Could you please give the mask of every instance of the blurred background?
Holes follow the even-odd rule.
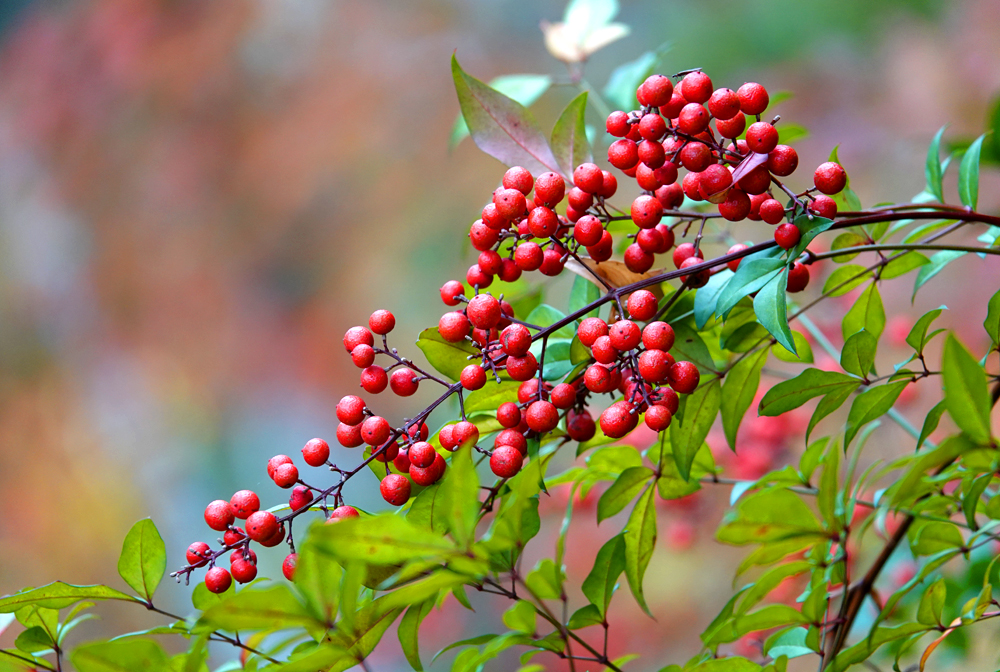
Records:
[[[0,4],[0,512],[0,595],[57,579],[122,586],[115,569],[122,538],[134,520],[152,515],[167,542],[170,569],[179,567],[187,544],[210,536],[200,517],[205,503],[244,487],[257,489],[267,505],[287,496],[267,480],[263,463],[274,453],[296,455],[306,439],[334,435],[336,400],[357,388],[357,373],[339,344],[344,331],[382,306],[398,316],[394,345],[412,355],[417,331],[435,323],[442,309],[436,288],[474,263],[465,233],[504,171],[466,140],[451,152],[447,144],[458,109],[448,63],[454,51],[468,72],[486,81],[505,73],[541,73],[567,83],[566,68],[546,52],[538,22],[562,17],[562,0],[260,1],[207,3],[190,0],[96,0],[89,2],[10,0]],[[758,3],[682,0],[622,0],[619,18],[633,33],[594,55],[586,77],[600,89],[613,68],[669,41],[663,73],[702,66],[719,86],[736,87],[747,79],[796,94],[781,109],[782,118],[811,130],[798,145],[804,181],[836,144],[863,204],[907,200],[924,187],[923,160],[930,137],[945,123],[954,139],[978,136],[1000,85],[1000,1],[792,0]],[[646,582],[658,623],[625,608],[614,651],[642,650],[654,660],[679,661],[698,650],[692,638],[720,607],[736,555],[710,541],[717,515],[702,532],[688,530],[658,550]],[[910,323],[926,309],[947,302],[946,320],[972,348],[984,349],[985,298],[998,286],[1000,266],[972,261],[946,269],[937,288],[926,287],[910,308],[910,282],[885,292]],[[480,631],[504,605],[485,602],[473,621],[450,609],[426,630],[424,652],[474,626]],[[77,631],[85,640],[155,623],[145,615],[111,606]],[[546,129],[575,92],[570,86],[554,86],[532,108]],[[162,586],[161,606],[186,613],[190,588]],[[396,420],[419,406],[418,400],[379,399],[379,411]],[[986,171],[981,189],[980,209],[996,210],[1000,181]],[[404,670],[393,636],[372,667]],[[373,481],[348,491],[366,508],[379,499]],[[279,554],[263,554],[263,574],[278,575]],[[586,539],[585,566],[569,568],[585,575],[597,546]]]

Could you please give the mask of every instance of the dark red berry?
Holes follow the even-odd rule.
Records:
[[[284,560],[282,566],[282,572],[287,580],[291,581],[293,580],[297,564],[297,553],[290,553]]]
[[[466,421],[460,421],[453,426],[452,435],[454,443],[454,449],[475,445],[478,441],[480,433],[477,427],[472,422]]]
[[[677,361],[670,367],[669,374],[669,378],[670,386],[678,393],[690,394],[697,388],[700,380],[700,373],[697,367],[693,363],[686,361]]]
[[[813,202],[809,205],[809,210],[824,218],[831,219],[835,218],[838,210],[836,202],[828,196],[821,195],[816,197]]]
[[[259,542],[267,541],[277,533],[279,529],[279,525],[275,515],[267,511],[256,511],[247,518],[246,529],[247,535],[253,540]]]
[[[751,201],[749,196],[744,192],[736,188],[728,190],[726,200],[719,204],[719,212],[727,221],[739,221],[745,219],[749,214],[751,207]]]
[[[515,447],[502,445],[494,449],[490,459],[490,467],[494,474],[501,478],[510,478],[516,475],[521,469],[523,462],[523,456]]]
[[[645,347],[650,350],[654,349],[668,352],[672,347],[675,341],[675,335],[674,331],[670,325],[661,321],[656,321],[646,325],[642,332],[642,342]]]
[[[774,239],[780,247],[787,250],[793,248],[800,241],[800,232],[796,225],[791,223],[786,223],[779,226],[775,230]]]
[[[659,223],[662,218],[663,212],[663,207],[659,200],[653,196],[643,194],[637,197],[633,202],[631,206],[631,218],[639,228],[653,228]]]
[[[743,112],[739,112],[728,120],[717,119],[715,125],[719,135],[725,138],[734,139],[739,137],[746,128],[746,118]]]
[[[795,262],[788,272],[787,285],[787,291],[790,293],[795,293],[803,291],[807,287],[809,280],[809,268],[800,262]]]
[[[796,150],[790,146],[778,144],[769,154],[767,165],[769,171],[778,177],[791,175],[797,167],[798,163],[798,156]]]
[[[644,420],[646,425],[654,431],[659,432],[669,427],[672,419],[672,414],[665,406],[653,405],[646,412]]]
[[[524,456],[527,452],[527,441],[522,433],[516,429],[505,429],[498,434],[494,442],[495,447],[504,446],[509,446],[514,448]]]
[[[672,258],[675,267],[679,268],[684,261],[690,257],[696,256],[700,259],[703,259],[703,254],[700,250],[696,250],[694,244],[690,243],[683,243],[674,250]]]
[[[839,164],[832,162],[825,162],[816,169],[814,175],[814,184],[818,190],[825,194],[830,195],[837,194],[845,188],[847,181],[847,176],[846,172]]]
[[[749,149],[756,153],[767,154],[776,148],[778,141],[778,131],[774,126],[766,122],[756,122],[747,129],[746,138]]]
[[[632,293],[628,298],[627,303],[627,307],[629,314],[632,319],[643,321],[651,319],[656,313],[658,306],[658,302],[656,297],[651,291],[642,289]]]
[[[603,411],[600,417],[600,426],[605,435],[614,438],[620,438],[625,436],[635,426],[633,423],[637,422],[636,418],[632,417],[629,411],[630,405],[625,402],[617,402]]]
[[[578,331],[578,336],[582,344],[588,347],[592,346],[598,337],[608,335],[608,326],[602,319],[595,317],[588,317],[581,321]]]
[[[711,277],[711,272],[708,268],[688,275],[681,275],[679,279],[690,287],[699,288],[705,286]],[[704,263],[702,259],[694,257],[689,257],[680,266],[681,270]]]
[[[608,162],[613,166],[623,171],[628,170],[636,166],[639,161],[638,144],[632,140],[625,138],[614,141],[609,147],[608,152]]]

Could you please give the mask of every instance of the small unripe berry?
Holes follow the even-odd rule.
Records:
[[[258,496],[253,491],[247,490],[240,490],[232,496],[229,504],[233,514],[237,518],[242,519],[246,519],[260,508],[260,501]]]
[[[401,368],[394,371],[391,376],[389,382],[391,388],[394,393],[399,396],[405,397],[413,395],[418,390],[419,382],[413,371],[407,368]]]
[[[494,474],[501,478],[510,478],[516,475],[521,469],[523,462],[523,456],[517,449],[511,446],[500,446],[495,448],[490,458],[490,467]]]
[[[846,172],[839,164],[832,162],[825,162],[816,169],[814,175],[814,184],[818,190],[825,194],[830,195],[837,194],[845,188],[847,181],[847,176]]]
[[[383,478],[380,484],[380,492],[384,500],[394,506],[401,506],[407,502],[409,498],[411,489],[410,481],[404,476],[396,474],[389,474]]]
[[[309,488],[303,485],[299,485],[294,487],[290,496],[289,503],[290,508],[294,511],[297,511],[309,505],[313,498],[313,493]]]
[[[373,365],[363,369],[360,378],[360,384],[365,391],[371,394],[378,394],[385,390],[388,384],[388,376],[385,370],[380,366]]]
[[[340,423],[337,428],[336,433],[338,442],[343,446],[349,448],[357,447],[365,443],[361,437],[361,429],[360,424],[351,425],[344,423]]]
[[[232,578],[229,572],[223,568],[216,566],[206,572],[205,580],[205,584],[210,592],[218,594],[226,592],[230,587],[232,583]]]
[[[700,373],[696,366],[692,363],[687,361],[679,361],[670,366],[669,375],[670,386],[678,393],[690,394],[697,388],[700,380]]]
[[[642,289],[632,293],[628,298],[627,303],[627,309],[631,318],[636,320],[645,321],[651,319],[656,313],[658,306],[658,302],[656,296],[649,290]]]
[[[482,388],[486,383],[486,372],[482,367],[477,364],[470,364],[463,369],[460,378],[463,387],[468,390],[477,390]]]
[[[292,464],[292,458],[286,455],[278,455],[271,458],[270,459],[267,464],[267,471],[269,478],[273,479],[275,470],[280,466],[284,464]]]
[[[324,465],[330,454],[330,448],[328,443],[322,439],[314,438],[307,442],[302,450],[303,459],[309,466],[318,467]]]
[[[737,91],[737,95],[740,101],[741,111],[747,115],[757,115],[764,112],[769,102],[769,97],[765,88],[761,85],[757,83],[744,83]]]
[[[384,335],[392,331],[395,325],[395,316],[388,310],[381,309],[373,312],[369,319],[369,328],[376,334]]]
[[[345,334],[343,341],[345,349],[349,354],[357,345],[364,344],[374,346],[374,339],[371,333],[365,327],[357,326],[349,329]]]
[[[281,465],[275,469],[273,479],[276,485],[282,488],[291,488],[298,480],[299,475],[297,467],[293,464],[290,463]]]
[[[775,230],[774,238],[779,246],[786,250],[790,249],[796,246],[800,239],[800,232],[796,225],[791,223],[786,223],[777,227]]]
[[[471,328],[470,322],[466,315],[456,311],[446,313],[440,318],[438,328],[439,333],[443,339],[449,342],[459,342],[465,339]]]
[[[543,433],[550,431],[555,428],[558,423],[559,418],[558,411],[552,403],[547,401],[534,401],[527,409],[525,415],[525,419],[529,427],[536,432]]]
[[[293,580],[297,564],[297,553],[290,553],[284,560],[282,566],[282,572],[287,580],[291,581]]]
[[[186,559],[189,565],[196,567],[203,566],[207,561],[207,556],[210,552],[210,548],[207,543],[199,541],[191,544],[186,551]]]
[[[346,505],[342,505],[330,511],[330,515],[326,522],[331,523],[350,518],[355,518],[360,517],[359,511],[352,506]]]
[[[253,541],[262,542],[267,541],[277,533],[279,529],[279,525],[275,515],[267,511],[256,511],[247,518],[246,528],[247,534]]]

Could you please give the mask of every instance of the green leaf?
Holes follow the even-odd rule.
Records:
[[[735,641],[747,633],[762,630],[766,630],[791,624],[797,624],[805,622],[805,617],[802,613],[787,605],[781,604],[771,604],[756,611],[734,617],[728,621],[724,625],[713,632],[706,644],[710,645]]]
[[[927,626],[913,622],[907,622],[898,626],[892,627],[877,627],[865,638],[858,643],[846,649],[842,650],[826,669],[829,672],[840,672],[869,658],[874,651],[884,644],[893,641],[904,638],[919,632],[928,630]]]
[[[547,327],[552,325],[561,320],[565,319],[566,315],[557,309],[547,304],[541,304],[534,309],[525,320],[530,323],[542,327]],[[569,340],[573,338],[575,334],[573,324],[569,324],[562,327],[551,334],[551,337],[557,338],[561,338]]]
[[[592,604],[588,604],[576,611],[572,614],[566,626],[571,630],[575,630],[603,623],[603,618],[596,606]]]
[[[625,469],[614,482],[601,496],[598,503],[597,517],[598,523],[622,511],[637,495],[649,481],[654,474],[653,470],[644,466],[638,466]]]
[[[528,107],[541,97],[551,86],[551,77],[546,75],[528,74],[501,75],[490,81],[489,86],[493,89],[509,97],[522,105]],[[459,114],[455,121],[449,141],[449,148],[453,150],[469,133],[469,129],[462,114]]]
[[[151,599],[166,570],[166,552],[164,543],[153,521],[147,518],[136,522],[125,537],[118,564],[118,572],[128,585],[134,589],[140,596],[147,600]]]
[[[908,536],[912,552],[916,555],[932,555],[939,552],[962,547],[964,543],[962,536],[957,527],[951,523],[935,521],[926,522],[917,520],[908,531]]]
[[[390,565],[416,559],[439,557],[455,551],[455,545],[441,534],[414,524],[403,518],[389,514],[342,520],[335,524],[317,526],[311,530],[310,540],[318,550],[342,562],[357,560],[380,565]]]
[[[867,376],[874,362],[877,346],[877,338],[865,330],[861,330],[849,337],[845,343],[841,355],[841,366],[848,372],[863,378]]]
[[[418,634],[420,625],[434,605],[434,600],[427,600],[421,603],[410,606],[404,614],[398,627],[397,634],[405,657],[413,669],[419,671],[423,670],[419,654]]]
[[[991,439],[990,417],[991,403],[984,370],[976,360],[953,335],[949,334],[945,344],[942,362],[942,372],[945,391],[945,404],[949,414],[961,430],[977,443],[986,445]]]
[[[340,582],[343,572],[341,566],[327,555],[317,550],[310,535],[305,542],[298,546],[298,559],[294,577],[294,584],[304,597],[314,616],[327,623],[333,623],[337,612]]]
[[[969,527],[973,530],[978,530],[979,526],[976,520],[976,515],[981,499],[992,479],[992,474],[983,474],[972,482],[962,499],[962,507]]]
[[[501,383],[488,382],[486,386],[478,390],[466,394],[464,401],[465,412],[470,415],[479,412],[493,412],[502,404],[509,401],[517,404],[517,389],[521,383],[504,379]]]
[[[846,400],[856,390],[857,384],[839,386],[826,393],[816,407],[811,417],[806,432],[806,440],[808,441],[810,435],[817,424],[823,419],[841,407]]]
[[[220,594],[213,593],[209,591],[203,582],[199,582],[193,590],[191,599],[194,608],[203,611],[207,610],[209,607],[219,603],[227,596],[235,592],[235,588],[232,584],[224,593]]]
[[[26,606],[34,606],[51,609],[62,609],[82,600],[121,600],[131,602],[139,602],[137,598],[103,585],[93,585],[79,586],[57,581],[38,588],[29,589],[0,598],[0,613],[12,613]]]
[[[813,398],[839,390],[856,388],[860,383],[856,378],[842,373],[825,371],[820,369],[809,368],[791,380],[784,381],[772,387],[762,399],[758,411],[761,416],[776,416],[798,407]]]
[[[901,381],[895,383],[878,386],[867,390],[855,398],[848,414],[848,423],[845,436],[844,445],[845,451],[862,426],[877,419],[886,413],[893,405],[909,381]]]
[[[942,613],[945,603],[947,587],[943,578],[939,578],[924,591],[919,604],[916,617],[918,622],[925,625],[934,626],[941,624]]]
[[[930,259],[916,251],[910,251],[891,260],[883,268],[879,278],[886,280],[901,276],[919,267],[930,264]]]
[[[566,175],[571,175],[577,165],[592,161],[591,149],[586,135],[585,114],[587,105],[588,91],[583,91],[570,102],[561,114],[553,129],[550,144],[554,155]]]
[[[943,307],[929,311],[919,318],[910,331],[906,338],[906,342],[919,354],[923,352],[923,349],[927,341],[927,331],[934,320],[941,314],[945,307]]]
[[[946,126],[942,126],[932,140],[928,149],[925,171],[926,181],[926,190],[936,198],[938,202],[944,202],[943,191],[943,173],[940,158],[940,143]]]
[[[624,533],[625,555],[625,572],[630,589],[638,604],[647,614],[651,615],[643,594],[643,578],[651,558],[657,537],[656,510],[654,502],[655,488],[649,488],[638,500],[631,514]]]
[[[793,222],[799,230],[801,235],[798,243],[789,252],[788,259],[795,259],[803,252],[811,241],[818,235],[827,230],[833,225],[835,221],[814,215],[802,214],[795,218]],[[860,204],[852,191],[848,195],[849,189],[845,188],[844,192],[838,195],[842,199],[853,197],[855,202],[846,207],[847,203],[835,197],[838,202],[838,209],[843,210],[860,210]],[[849,185],[849,178],[847,184]]]
[[[966,252],[951,250],[943,250],[932,255],[929,260],[929,263],[921,267],[916,278],[913,293],[914,298],[919,289],[928,281],[939,273],[947,265],[953,261],[964,256]]]
[[[462,370],[470,363],[469,355],[478,356],[478,352],[466,341],[455,343],[448,342],[441,336],[436,327],[432,327],[423,330],[418,337],[417,344],[433,368],[444,376],[453,381],[458,381]]]
[[[861,266],[848,264],[835,269],[827,279],[823,287],[823,294],[833,297],[844,295],[873,277],[873,272]]]
[[[265,630],[302,627],[310,627],[323,628],[323,624],[313,617],[285,585],[276,585],[265,590],[249,589],[238,592],[206,610],[198,621],[217,629],[230,631],[245,630]]]
[[[815,541],[823,532],[821,525],[807,505],[795,494],[785,488],[773,487],[751,494],[740,501],[734,511],[727,512],[716,534],[717,539],[721,542],[736,545],[756,543],[766,544],[772,542],[799,539],[803,547]]]
[[[542,599],[558,599],[562,591],[563,575],[561,570],[551,558],[542,558],[524,581],[536,596]]]
[[[626,551],[623,534],[618,534],[603,545],[596,556],[593,567],[581,586],[582,591],[592,605],[597,608],[602,619],[606,613],[614,592],[619,577],[625,569],[626,563]]]
[[[716,310],[718,298],[733,276],[733,272],[727,268],[712,275],[707,284],[696,291],[694,305],[695,326],[699,329],[703,329]]]
[[[840,453],[835,444],[831,443],[828,448],[821,462],[823,469],[821,476],[817,498],[817,505],[823,518],[831,528],[837,530],[841,528],[837,516],[837,497],[839,489],[839,483]]]
[[[1000,347],[1000,291],[997,291],[991,298],[988,304],[988,313],[983,325],[987,333],[990,337],[993,349]]]
[[[772,345],[771,351],[778,360],[793,363],[814,363],[814,356],[811,346],[802,333],[793,330],[792,333],[797,354],[794,354],[779,344]]]
[[[978,203],[979,179],[979,168],[981,149],[985,135],[981,135],[973,142],[965,153],[960,163],[958,177],[958,190],[962,204],[975,210]]]
[[[167,655],[157,643],[146,639],[126,639],[103,642],[96,642],[79,646],[70,655],[70,661],[79,672],[154,672],[167,669]]]
[[[918,450],[928,438],[931,433],[937,428],[941,417],[946,409],[944,399],[932,407],[928,412],[925,418],[915,449]]]
[[[680,322],[673,323],[675,335],[675,343],[670,353],[679,361],[685,360],[695,363],[702,372],[714,370],[715,364],[711,354],[706,344],[698,332],[693,329],[687,324]]]
[[[21,632],[15,639],[15,645],[18,650],[29,654],[33,654],[53,648],[53,641],[45,629],[40,626],[33,626]]]
[[[862,293],[843,319],[842,324],[842,333],[845,341],[852,335],[863,329],[873,335],[877,341],[884,330],[886,319],[882,301],[876,283],[872,282]]]
[[[574,313],[600,298],[601,294],[600,288],[592,282],[583,276],[575,276],[569,298],[568,307],[570,313]],[[588,314],[588,316],[596,315],[596,308],[594,312]]]
[[[535,633],[537,616],[535,608],[531,603],[525,600],[518,600],[515,604],[504,612],[502,619],[505,625],[512,630],[529,634]]]
[[[524,106],[464,72],[454,55],[452,61],[452,73],[462,113],[473,140],[480,149],[509,166],[521,165],[536,175],[545,171],[561,172],[545,137],[531,113]]]
[[[618,66],[611,74],[603,92],[604,97],[617,109],[630,110],[637,108],[636,91],[639,85],[649,76],[654,73],[664,55],[671,48],[668,42],[653,51],[646,52],[633,61]]]
[[[787,271],[782,271],[769,281],[757,294],[753,302],[754,311],[758,320],[776,340],[788,350],[794,353],[796,352],[792,334],[787,322],[786,299]]]
[[[723,317],[727,317],[735,305],[743,298],[759,290],[775,277],[780,269],[784,268],[786,263],[783,259],[775,257],[763,257],[761,258],[746,258],[742,260],[735,273],[720,292],[713,312]]]
[[[836,237],[831,245],[831,251],[844,250],[849,250],[849,248],[866,244],[868,240],[867,237],[855,232],[848,231],[840,234]],[[858,253],[845,252],[845,254],[831,258],[836,263],[844,263],[857,257]]]
[[[682,397],[678,415],[671,424],[669,431],[675,461],[680,475],[686,481],[690,479],[692,465],[697,454],[709,432],[721,405],[721,386],[719,381],[716,379],[698,388],[694,393]]]
[[[721,389],[721,399],[720,408],[723,428],[727,442],[732,450],[736,451],[736,438],[741,421],[752,404],[760,382],[760,372],[767,360],[767,349],[749,355],[740,360],[727,374]]]
[[[448,524],[450,534],[460,547],[468,548],[475,537],[475,531],[479,509],[479,480],[471,457],[472,446],[459,448],[453,455],[447,473],[441,482],[440,498]]]

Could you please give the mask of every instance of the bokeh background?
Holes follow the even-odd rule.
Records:
[[[380,306],[394,310],[401,349],[441,314],[436,288],[474,261],[464,234],[504,170],[467,140],[450,152],[447,141],[458,109],[447,61],[455,51],[467,71],[485,80],[508,73],[546,73],[566,83],[566,69],[545,51],[538,22],[562,16],[562,0],[265,1],[111,0],[60,2],[21,0],[0,5],[0,595],[53,580],[121,585],[114,569],[122,537],[136,519],[152,515],[166,540],[173,569],[189,542],[208,536],[200,515],[206,502],[249,486],[273,504],[284,496],[265,478],[264,461],[275,453],[295,454],[308,438],[333,434],[335,400],[357,388],[357,373],[339,345],[343,332]],[[816,166],[836,144],[864,205],[909,199],[922,188],[924,148],[940,125],[955,139],[978,136],[1000,84],[1000,1],[783,0],[765,3],[678,0],[622,0],[619,20],[633,27],[631,35],[599,52],[587,66],[588,79],[600,88],[615,66],[669,41],[663,72],[702,66],[718,85],[737,86],[748,78],[796,95],[782,105],[782,117],[812,131],[798,146],[803,166]],[[624,608],[613,651],[642,650],[648,666],[683,659],[698,649],[692,638],[725,600],[734,554],[710,541],[715,514],[691,542],[682,533],[658,551],[646,582],[658,623]],[[998,286],[999,267],[977,261],[946,268],[940,288],[924,292],[910,309],[908,282],[891,296],[910,324],[926,308],[948,303],[947,320],[971,346],[983,348],[984,298]],[[484,601],[475,618],[447,609],[426,632],[425,652],[474,628],[484,632],[504,605]],[[145,615],[111,606],[78,630],[85,640],[155,623]],[[547,128],[575,91],[556,85],[532,107]],[[190,588],[162,586],[162,606],[185,612]],[[406,669],[392,643],[373,662],[374,669]],[[362,507],[377,505],[375,479],[350,492]],[[998,181],[986,171],[981,207],[996,210]],[[380,399],[386,416],[403,417],[415,403]],[[584,538],[581,565],[569,570],[586,573],[597,546]],[[280,556],[264,558],[264,573],[276,574]]]

